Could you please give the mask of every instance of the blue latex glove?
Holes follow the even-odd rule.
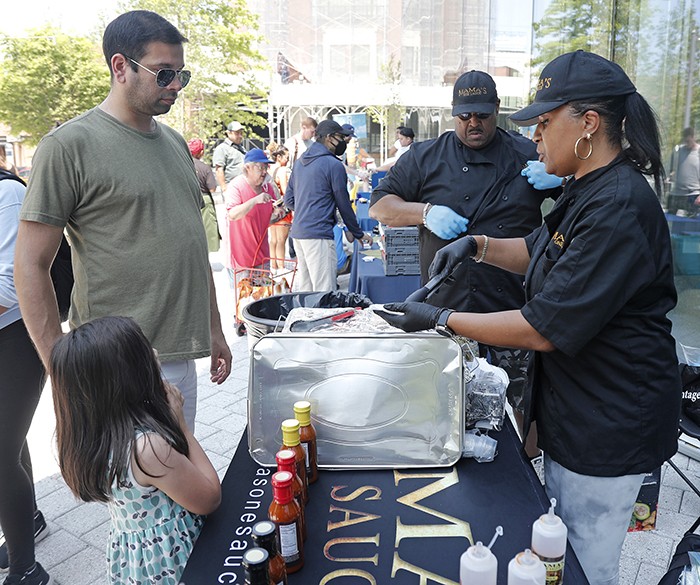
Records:
[[[527,166],[521,171],[521,175],[527,177],[528,182],[537,190],[546,190],[562,186],[563,179],[555,175],[546,173],[544,163],[532,160],[527,162]]]
[[[445,240],[450,240],[455,238],[467,230],[468,219],[458,214],[448,207],[439,205],[432,205],[426,215],[425,222],[426,226],[432,233]]]

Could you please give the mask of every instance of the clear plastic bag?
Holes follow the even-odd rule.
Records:
[[[689,550],[688,554],[690,561],[690,565],[685,568],[681,574],[679,585],[700,585],[700,553]]]
[[[477,358],[470,364],[469,371],[465,366],[465,423],[466,429],[477,428],[487,430],[500,430],[505,415],[506,397],[506,390],[510,381],[504,369],[492,365],[482,358]]]

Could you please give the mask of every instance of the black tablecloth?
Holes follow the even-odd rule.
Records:
[[[308,538],[305,544],[305,567],[289,577],[290,585],[329,583],[339,585],[375,583],[379,585],[416,585],[424,575],[429,583],[459,583],[459,556],[469,546],[468,535],[475,541],[489,542],[497,525],[503,525],[504,532],[492,549],[498,560],[498,583],[505,585],[507,581],[507,566],[511,558],[530,545],[532,523],[549,508],[546,495],[533,470],[521,453],[516,433],[508,420],[503,430],[492,434],[499,442],[495,462],[479,464],[470,459],[461,459],[453,468],[359,471],[320,471],[318,482],[310,486],[310,500],[307,508]],[[220,508],[208,518],[183,575],[182,582],[191,585],[244,582],[241,561],[242,552],[251,545],[250,528],[255,522],[266,519],[271,497],[270,475],[273,470],[256,465],[247,452],[247,438],[244,434],[223,481],[223,500]],[[569,546],[565,572],[566,585],[588,583],[574,554]]]

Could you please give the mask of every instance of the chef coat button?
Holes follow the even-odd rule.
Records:
[[[465,173],[469,171],[469,167],[468,166],[464,166],[462,169]]]
[[[473,293],[477,292],[477,287],[473,286],[471,288],[471,292],[475,292]]]
[[[508,199],[508,195],[505,195],[502,197],[503,201],[507,201]]]
[[[498,224],[497,228],[502,230],[504,226],[502,225],[504,224]]]
[[[466,200],[470,200],[470,196],[469,195],[465,195],[464,198]]]
[[[500,292],[504,292],[503,291],[502,287],[497,287],[497,292],[502,293]]]

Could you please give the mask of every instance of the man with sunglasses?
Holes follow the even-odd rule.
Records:
[[[191,78],[184,61],[184,37],[172,24],[154,12],[137,10],[122,14],[108,25],[103,36],[103,51],[112,76],[109,95],[95,108],[51,131],[42,140],[33,159],[33,185],[28,191],[22,211],[17,246],[16,279],[19,299],[26,325],[45,365],[55,342],[62,334],[48,270],[65,227],[72,245],[75,277],[69,320],[71,328],[104,315],[129,315],[138,322],[161,359],[164,377],[180,389],[185,397],[185,417],[191,429],[194,425],[197,389],[195,359],[211,355],[211,380],[220,385],[230,373],[231,354],[222,331],[200,210],[201,197],[192,158],[185,140],[176,132],[153,117],[167,113]]]
[[[559,190],[536,190],[521,173],[530,161],[538,159],[535,144],[519,134],[502,130],[497,124],[500,103],[494,80],[487,73],[473,70],[461,75],[454,84],[452,109],[456,129],[444,133],[436,139],[415,143],[397,161],[372,194],[370,216],[390,226],[419,225],[421,280],[424,285],[428,279],[428,269],[437,251],[452,241],[471,232],[502,237],[523,237],[543,222],[540,207],[546,197],[558,195]],[[442,287],[426,302],[460,311],[487,312],[521,308],[525,300],[522,277],[479,263],[464,261],[456,271],[451,285]],[[508,390],[508,398],[516,413],[521,413],[526,374],[527,352],[502,348],[481,347],[481,352],[507,371],[511,380]],[[532,442],[531,455],[538,453]]]
[[[337,258],[333,228],[336,224],[336,210],[338,210],[349,232],[356,238],[371,245],[372,237],[361,230],[351,205],[347,188],[347,177],[344,165],[338,158],[343,155],[347,147],[346,137],[353,133],[333,120],[324,120],[318,124],[315,134],[316,140],[304,153],[292,171],[284,198],[284,205],[295,212],[290,234],[294,239],[297,256],[297,271],[294,282],[294,291],[328,291],[337,289]]]

